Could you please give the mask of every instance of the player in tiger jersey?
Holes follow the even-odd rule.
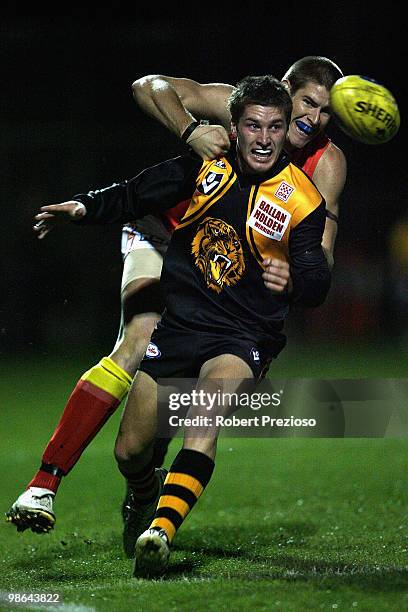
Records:
[[[159,283],[162,261],[171,233],[184,211],[186,205],[180,204],[173,211],[123,226],[122,251],[124,259],[121,294],[122,320],[120,336],[111,354],[103,358],[81,377],[69,398],[59,423],[43,454],[40,467],[12,507],[7,517],[21,530],[29,528],[37,532],[46,532],[53,528],[55,521],[53,502],[62,478],[75,466],[83,452],[128,392],[132,378],[162,309],[162,296]],[[339,196],[344,184],[346,169],[343,153],[323,134],[330,116],[327,112],[328,92],[332,84],[342,73],[328,58],[313,57],[300,59],[286,73],[284,82],[290,85],[293,104],[293,111],[286,144],[296,161],[313,180],[325,197],[328,216],[322,242],[328,262],[332,266]],[[215,157],[229,149],[230,140],[225,128],[229,129],[229,113],[225,102],[234,87],[220,84],[202,85],[190,80],[165,77],[146,77],[134,83],[134,94],[141,107],[179,134],[189,127],[194,118],[190,113],[221,122],[223,126],[198,126],[188,137],[188,143],[204,160]],[[52,207],[46,206],[36,218],[41,224],[35,227],[38,237],[43,238],[61,218],[53,216]],[[128,499],[124,505],[124,520],[132,519],[132,505]],[[67,217],[76,215],[72,200],[57,207],[66,205]],[[166,448],[165,444],[157,449],[157,465],[161,464]],[[312,127],[311,135],[305,132]]]
[[[166,309],[154,333],[129,394],[115,448],[119,469],[137,496],[153,495],[155,490],[154,442],[157,434],[157,378],[198,377],[198,389],[209,389],[221,379],[227,384],[229,393],[235,393],[250,381],[257,380],[286,343],[283,327],[291,302],[315,307],[324,300],[330,285],[330,273],[321,245],[325,219],[325,204],[322,196],[307,176],[291,162],[283,147],[292,106],[290,97],[282,84],[271,76],[246,78],[239,84],[230,99],[233,132],[238,137],[236,146],[217,160],[203,161],[197,156],[185,156],[164,162],[143,172],[134,179],[101,192],[81,195],[82,223],[101,223],[117,221],[170,207],[189,196],[189,208],[174,231],[164,262],[162,277]],[[169,552],[169,545],[179,527],[202,493],[212,474],[218,430],[210,425],[199,435],[187,425],[183,447],[170,467],[151,527],[137,539],[135,571],[147,574],[165,567]],[[197,410],[206,410],[206,405],[190,408],[189,415],[194,419]],[[217,415],[228,414],[229,406],[220,404]]]
[[[291,154],[293,161],[311,177],[326,201],[327,216],[322,245],[330,267],[334,264],[334,253],[340,197],[344,187],[347,169],[344,154],[324,133],[330,119],[329,101],[331,88],[336,80],[343,76],[339,67],[330,59],[320,56],[307,56],[295,62],[286,72],[282,80],[287,87],[292,99],[293,109],[286,140],[285,149]],[[190,79],[169,77],[160,75],[150,75],[133,82],[134,98],[143,111],[152,116],[177,135],[182,137],[202,159],[213,159],[227,151],[230,145],[229,131],[230,115],[227,106],[227,100],[233,89],[232,85],[218,83],[200,84]],[[206,126],[195,123],[197,118],[206,118],[219,125]]]
[[[164,262],[162,280],[166,298],[166,310],[154,333],[128,398],[115,450],[120,471],[131,482],[137,484],[139,476],[151,470],[152,444],[156,434],[156,399],[158,379],[177,377],[197,378],[197,392],[213,393],[220,387],[229,394],[239,393],[251,380],[255,381],[285,345],[283,326],[291,301],[315,307],[324,301],[330,282],[330,273],[321,245],[325,221],[325,201],[307,176],[290,161],[283,148],[289,117],[290,99],[281,83],[268,77],[250,77],[240,82],[229,99],[233,131],[238,143],[216,161],[205,161],[196,174],[196,187],[189,208],[173,234]],[[183,522],[202,494],[213,473],[219,427],[217,419],[231,413],[231,406],[221,402],[210,413],[204,400],[199,406],[191,405],[184,430],[184,442],[167,475],[154,519],[149,528],[137,540],[135,550],[135,576],[149,576],[161,573],[167,566],[171,543]],[[198,427],[191,426],[196,418],[205,418]]]

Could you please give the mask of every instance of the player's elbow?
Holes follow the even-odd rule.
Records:
[[[308,299],[304,301],[304,306],[308,308],[315,308],[321,306],[325,301],[329,291],[331,283],[331,278],[329,273],[325,278],[322,278],[320,283],[315,291],[309,294]]]
[[[302,274],[293,276],[293,282],[292,303],[297,304],[305,308],[314,308],[323,304],[329,291],[331,283],[331,274],[327,263],[318,269],[312,270]]]
[[[147,96],[150,97],[155,88],[159,86],[163,83],[164,77],[161,75],[153,74],[142,77],[138,79],[133,82],[131,87],[133,96],[136,102],[139,103]]]

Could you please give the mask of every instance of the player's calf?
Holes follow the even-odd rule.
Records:
[[[162,492],[165,479],[168,471],[164,468],[157,468],[154,474],[157,485],[156,493],[152,499],[146,502],[140,501],[128,483],[127,488],[126,496],[122,506],[122,516],[124,525],[123,536],[123,544],[125,553],[128,558],[133,558],[135,554],[135,545],[138,538],[149,526],[155,514],[156,508]]]

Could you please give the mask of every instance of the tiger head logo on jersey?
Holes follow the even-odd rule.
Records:
[[[241,242],[234,228],[220,219],[207,217],[200,224],[192,243],[192,253],[195,259],[195,263],[203,275],[208,288],[220,293],[225,285],[230,286],[236,284],[243,274],[245,269],[244,257]]]

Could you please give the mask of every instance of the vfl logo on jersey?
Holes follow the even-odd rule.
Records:
[[[145,357],[153,359],[154,358],[158,358],[161,356],[161,352],[157,346],[157,345],[151,342],[150,342],[147,347],[145,355]]]
[[[192,252],[196,265],[203,275],[208,288],[220,293],[225,285],[230,286],[235,285],[243,275],[245,268],[243,251],[240,239],[234,228],[221,219],[206,217],[199,225],[195,236],[192,242]]]
[[[197,189],[201,194],[207,195],[215,190],[216,187],[218,187],[224,175],[224,174],[212,171],[206,175],[200,185],[198,185]]]
[[[274,194],[274,196],[281,200],[285,202],[287,202],[290,197],[295,190],[296,189],[284,181],[282,181],[279,186],[277,190]]]
[[[281,241],[291,218],[291,214],[287,211],[279,206],[268,200],[262,196],[260,196],[257,201],[250,217],[247,222],[250,227],[265,236],[278,241]]]
[[[215,164],[215,166],[220,167],[218,168],[226,169],[226,165],[225,164],[222,160],[218,160]]]

